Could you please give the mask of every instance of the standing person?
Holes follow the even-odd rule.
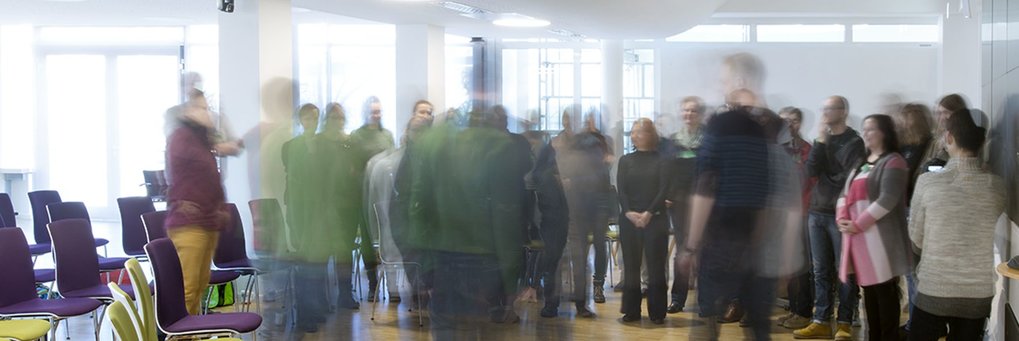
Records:
[[[986,130],[974,124],[968,110],[963,109],[952,114],[946,122],[945,147],[951,158],[943,170],[922,175],[918,181],[910,209],[909,232],[914,252],[919,255],[920,261],[916,272],[919,282],[915,308],[911,315],[912,326],[908,339],[920,341],[937,340],[940,332],[948,325],[948,340],[982,340],[994,293],[994,280],[989,266],[977,266],[992,258],[995,225],[1005,206],[1005,197],[1003,179],[983,169],[981,159],[977,156],[984,142]]]
[[[370,95],[365,101],[362,107],[364,122],[362,126],[351,133],[351,143],[362,152],[362,156],[360,160],[361,178],[358,180],[363,182],[363,174],[369,160],[377,154],[396,146],[392,132],[382,126],[382,110],[380,98]],[[368,301],[373,302],[377,299],[378,279],[377,271],[378,261],[374,248],[369,241],[371,236],[365,218],[361,219],[359,232],[361,237],[360,250],[363,260],[369,284]]]
[[[928,146],[923,156],[917,176],[928,171],[931,166],[944,166],[949,160],[950,156],[944,146],[945,141],[943,137],[946,129],[947,121],[952,113],[963,109],[967,109],[967,103],[961,95],[957,94],[949,94],[940,99],[935,109],[934,115],[934,119],[936,123],[936,129],[934,133],[934,139]]]
[[[544,299],[544,306],[539,314],[543,317],[558,317],[558,308],[560,303],[558,267],[566,245],[569,225],[569,214],[566,196],[560,178],[559,168],[556,163],[556,150],[549,144],[544,144],[540,149],[536,158],[534,168],[526,178],[527,188],[533,190],[537,209],[536,216],[540,216],[539,229],[545,248],[541,255],[539,274],[540,272]]]
[[[303,129],[302,133],[284,144],[282,150],[282,158],[286,174],[286,184],[285,199],[287,224],[291,228],[298,266],[296,275],[303,287],[296,292],[297,326],[300,330],[309,333],[315,333],[322,322],[328,307],[321,298],[325,296],[325,267],[332,250],[333,244],[341,241],[329,239],[325,206],[327,177],[323,161],[325,155],[320,137],[316,135],[320,113],[316,105],[304,104],[298,109],[298,117]]]
[[[851,171],[843,193],[838,202],[837,223],[842,234],[842,254],[839,275],[842,282],[850,283],[849,273],[855,273],[855,282],[863,288],[869,340],[898,340],[901,309],[898,278],[911,271],[911,256],[906,222],[905,195],[908,179],[908,167],[906,161],[898,152],[898,142],[892,117],[881,114],[875,114],[863,119],[863,140],[868,153],[867,158]]]
[[[596,303],[605,303],[604,284],[607,262],[607,250],[605,240],[608,227],[608,217],[610,206],[617,203],[609,203],[611,187],[610,180],[611,163],[614,159],[609,138],[601,133],[599,127],[600,121],[594,111],[586,114],[581,132],[572,136],[565,156],[566,162],[560,164],[569,207],[571,225],[568,240],[573,268],[574,297],[578,317],[592,318],[596,315],[587,307],[587,287],[586,268],[589,250],[592,243],[595,250],[595,259],[593,273],[593,298]]]
[[[906,203],[910,204],[914,191],[916,182],[920,174],[927,171],[920,169],[922,160],[933,140],[930,122],[930,110],[923,104],[910,103],[905,105],[894,115],[897,133],[900,140],[900,153],[907,161],[909,175],[906,196]],[[907,292],[909,315],[903,329],[907,336],[911,328],[912,315],[915,308],[916,282],[915,273],[906,274],[907,286]]]
[[[858,304],[859,288],[853,283],[835,283],[836,266],[841,262],[842,237],[835,219],[836,200],[854,166],[859,164],[865,158],[863,141],[857,133],[845,123],[849,112],[849,101],[841,96],[832,96],[824,101],[820,130],[806,163],[807,176],[818,178],[811,194],[808,221],[808,233],[814,280],[815,308],[812,324],[794,331],[794,337],[802,339],[831,339],[833,332],[830,324],[836,300],[832,296],[832,288],[837,285],[838,301],[837,330],[834,334],[835,340],[849,340],[853,337],[851,327]]]
[[[660,146],[663,156],[669,164],[670,188],[666,203],[669,207],[668,212],[671,220],[675,245],[685,245],[688,232],[690,197],[692,193],[694,176],[696,171],[696,163],[697,151],[700,147],[703,135],[702,122],[706,107],[703,101],[694,95],[683,99],[680,103],[680,120],[682,124],[677,132],[667,141],[668,145]],[[678,263],[679,255],[674,258],[674,278],[671,289],[671,303],[666,311],[670,314],[678,313],[684,310],[689,291],[689,270],[681,268]]]
[[[803,115],[800,109],[793,107],[787,107],[780,110],[779,115],[787,124],[792,138],[789,142],[782,144],[783,148],[792,158],[795,164],[795,168],[798,172],[802,190],[801,197],[803,201],[803,213],[807,212],[809,208],[810,193],[812,189],[813,180],[806,175],[806,161],[810,154],[811,145],[801,137],[800,132]],[[789,279],[788,290],[790,310],[789,314],[778,320],[778,325],[786,328],[795,330],[806,327],[811,321],[814,305],[814,288],[812,271],[808,265],[807,270]],[[807,253],[801,255],[809,262],[809,239],[804,238],[802,242]],[[802,225],[806,225],[807,217],[803,216]]]
[[[617,177],[617,182],[622,213],[619,218],[620,226],[620,240],[627,269],[640,269],[642,260],[646,260],[649,279],[647,295],[649,317],[654,324],[663,324],[666,316],[667,285],[665,272],[668,255],[668,217],[665,213],[665,201],[669,187],[669,175],[666,168],[668,164],[656,150],[659,137],[652,121],[643,117],[634,123],[631,133],[631,138],[636,150],[620,159]],[[624,285],[622,311],[622,322],[640,321],[641,291],[640,271],[625,271],[624,276]]]
[[[321,205],[322,210],[313,214],[322,215],[324,234],[321,238],[331,241],[330,252],[338,269],[344,269],[351,266],[351,257],[361,215],[360,208],[361,193],[359,154],[352,145],[349,137],[344,131],[346,116],[344,108],[338,103],[331,103],[326,106],[325,124],[321,132],[316,137],[321,147],[319,153],[315,156],[321,163],[323,193]],[[339,289],[338,306],[353,309],[359,308],[359,303],[352,298],[353,290],[350,271],[337,271],[337,285]]]
[[[185,304],[189,313],[197,316],[201,307],[201,296],[209,282],[212,259],[216,249],[220,231],[228,227],[230,216],[225,205],[225,195],[215,157],[213,142],[210,137],[213,125],[204,95],[199,91],[192,91],[180,117],[179,124],[168,138],[166,150],[166,164],[169,187],[167,195],[168,211],[165,224],[168,236],[174,243],[182,268]]]

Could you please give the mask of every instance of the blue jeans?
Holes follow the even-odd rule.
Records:
[[[837,282],[838,267],[841,260],[841,246],[842,236],[837,227],[834,215],[814,212],[810,212],[808,220],[808,231],[814,278],[815,309],[813,318],[814,322],[828,323],[832,317],[834,304],[833,295],[833,286],[838,285],[837,289],[839,302],[837,321],[841,323],[852,323],[856,311],[859,303],[859,288],[855,283],[855,279],[851,277],[849,283]]]

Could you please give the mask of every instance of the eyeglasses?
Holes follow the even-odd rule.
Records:
[[[822,110],[828,111],[841,110],[845,110],[845,107],[840,106],[836,107],[827,106],[822,108],[824,109]]]

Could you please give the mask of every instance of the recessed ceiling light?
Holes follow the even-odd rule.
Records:
[[[507,14],[502,14],[492,21],[494,25],[513,27],[543,27],[551,25],[549,21],[515,13],[509,13]]]

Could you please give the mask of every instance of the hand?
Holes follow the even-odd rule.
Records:
[[[625,217],[638,228],[644,227],[639,223],[640,218],[640,214],[637,212],[633,211],[629,211],[625,213]]]
[[[674,203],[670,200],[665,200],[665,203],[667,208],[671,208],[673,204]]]
[[[642,228],[647,226],[652,218],[653,214],[650,212],[645,211],[645,212],[640,213],[640,224]]]
[[[837,221],[838,229],[843,233],[851,234],[856,234],[860,232],[854,225],[852,221],[848,219],[841,219]]]
[[[228,142],[217,143],[214,147],[214,149],[218,155],[223,156],[234,156],[239,154],[242,147],[238,141],[232,141]]]
[[[819,126],[818,133],[816,141],[820,143],[825,143],[828,137],[829,133],[829,129],[828,127],[825,123],[821,122]]]
[[[676,262],[676,266],[678,266],[679,271],[687,277],[689,278],[694,272],[694,268],[697,263],[697,255],[689,250],[684,248],[679,251],[679,257]]]

